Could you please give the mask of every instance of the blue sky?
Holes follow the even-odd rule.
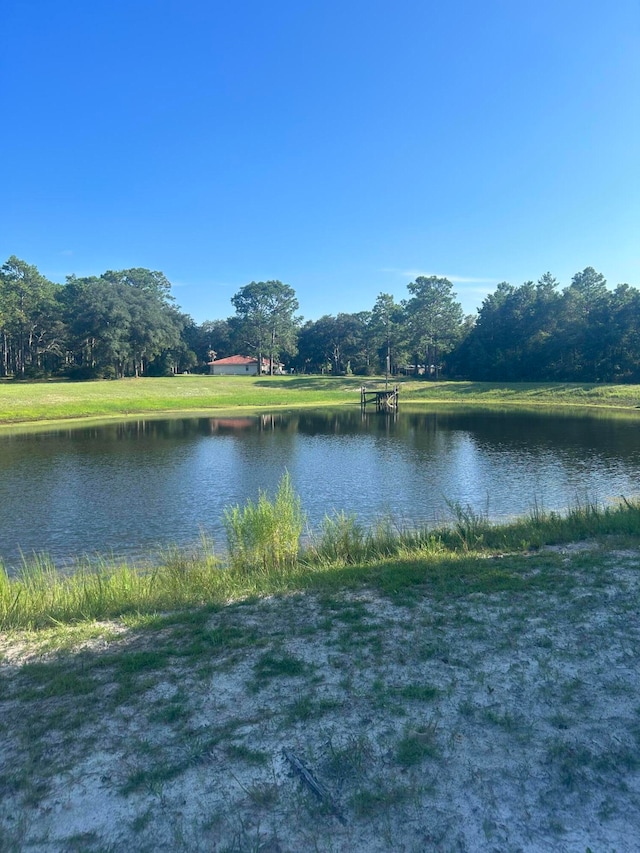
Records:
[[[231,316],[233,293],[252,280],[279,279],[295,288],[304,318],[370,309],[381,291],[404,299],[407,283],[420,274],[448,275],[466,313],[472,313],[500,280],[520,284],[549,270],[566,286],[575,272],[592,265],[614,286],[623,281],[640,288],[640,4],[635,0],[420,0],[90,0],[0,0],[0,103],[4,125],[0,138],[0,262],[15,253],[55,281],[138,265],[165,272],[179,305],[198,322]]]

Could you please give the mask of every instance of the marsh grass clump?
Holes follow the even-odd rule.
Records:
[[[338,511],[324,517],[318,535],[312,536],[305,555],[310,562],[328,566],[363,564],[392,557],[414,555],[418,552],[422,554],[436,554],[443,550],[442,533],[424,528],[403,527],[388,515],[375,519],[372,525],[367,528],[360,523],[354,514],[349,514],[343,511]]]
[[[248,500],[243,507],[236,505],[224,510],[223,522],[228,544],[229,561],[232,568],[241,572],[251,572],[257,570],[281,569],[294,563],[298,555],[300,539],[305,523],[305,515],[302,510],[300,498],[294,491],[289,473],[285,471],[273,500],[264,492],[260,492],[257,502]]]
[[[153,567],[120,563],[106,559],[91,561],[85,560],[59,571],[46,557],[37,556],[25,562],[16,576],[9,576],[5,569],[0,569],[0,628],[61,625],[92,620],[174,609],[178,607],[195,606],[215,601],[220,597],[220,588],[224,583],[219,562],[211,550],[195,550],[191,552],[170,549],[157,555],[157,563]]]
[[[483,547],[485,533],[489,526],[489,517],[488,510],[484,513],[477,512],[470,506],[447,500],[446,505],[453,518],[452,532],[459,540],[464,551],[471,551]]]
[[[353,564],[363,559],[366,552],[366,535],[364,529],[358,522],[355,516],[341,511],[326,515],[321,525],[319,537],[313,542],[310,549],[314,558],[320,562],[332,564],[339,563]]]
[[[482,532],[482,540],[486,548],[524,551],[565,542],[578,541],[604,536],[635,537],[640,533],[640,501],[622,497],[612,505],[604,505],[595,500],[576,501],[565,513],[547,511],[535,500],[529,515],[504,525],[486,523]]]

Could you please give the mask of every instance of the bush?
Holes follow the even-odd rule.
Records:
[[[86,381],[96,379],[98,378],[98,371],[94,368],[87,366],[82,366],[74,365],[67,368],[63,373],[70,381]]]
[[[45,379],[50,377],[51,373],[44,368],[33,365],[25,366],[24,372],[21,378],[28,380],[32,380]]]
[[[84,365],[74,365],[67,368],[62,374],[72,381],[88,381],[102,379],[116,379],[117,375],[114,367],[110,365],[103,367],[92,367]]]

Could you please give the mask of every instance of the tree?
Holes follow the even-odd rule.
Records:
[[[252,282],[242,288],[231,300],[235,308],[237,321],[244,335],[246,344],[256,351],[260,371],[262,366],[264,353],[268,354],[271,375],[273,375],[274,364],[283,352],[294,356],[297,350],[297,332],[301,322],[301,318],[294,316],[299,307],[294,290],[276,279],[264,282]]]
[[[466,365],[465,375],[477,380],[487,380],[494,377],[504,378],[511,365],[511,360],[507,350],[512,345],[511,328],[507,319],[516,289],[504,280],[498,284],[495,291],[484,299],[474,327],[463,343],[458,358],[461,363]]]
[[[127,337],[131,321],[129,306],[121,286],[107,283],[95,276],[82,278],[68,276],[64,292],[65,317],[69,325],[73,368],[81,376],[123,376],[130,353]]]
[[[541,380],[548,376],[553,364],[556,328],[560,298],[556,290],[559,282],[549,273],[545,273],[537,282],[527,281],[518,287],[502,281],[484,300],[474,326],[468,332],[454,358],[458,372],[470,378],[482,380],[519,381]]]
[[[230,322],[226,320],[208,320],[199,325],[194,322],[191,318],[187,318],[182,336],[188,349],[195,354],[198,370],[208,371],[207,365],[211,359],[211,353],[215,352],[217,359],[233,355],[237,350],[233,342]]]
[[[385,293],[379,293],[371,313],[370,330],[372,341],[378,357],[378,366],[382,368],[382,372],[397,372],[397,368],[402,349],[403,326],[402,321],[402,307],[396,304],[392,295]]]
[[[64,332],[62,328],[60,306],[57,300],[60,286],[50,281],[40,274],[37,268],[12,255],[0,269],[0,347],[2,351],[0,374],[5,376],[12,373],[24,378],[28,371],[37,371],[43,367],[42,360],[45,354],[52,353],[57,357],[61,355],[63,350],[62,340]]]
[[[452,350],[461,336],[463,313],[461,305],[456,301],[451,282],[447,279],[435,276],[426,277],[421,276],[407,286],[412,298],[403,303],[405,317],[411,343],[414,348],[417,362],[421,359],[419,354],[424,353],[426,374],[434,373],[437,380],[439,375],[441,357]]]
[[[630,381],[637,382],[640,378],[640,291],[624,283],[618,285],[610,297],[610,309],[611,321],[605,341],[607,360],[607,372],[603,379],[607,381]]]
[[[138,269],[119,273],[111,271],[102,276],[79,279],[74,276],[69,277],[63,293],[67,319],[71,332],[71,343],[74,364],[96,375],[137,376],[146,372],[150,362],[160,359],[166,364],[179,365],[182,355],[189,361],[187,350],[181,343],[181,334],[187,320],[171,303],[167,296],[166,279],[160,274]],[[160,287],[153,286],[154,281],[160,281]]]
[[[607,361],[603,348],[603,341],[606,336],[609,319],[609,306],[610,296],[604,277],[592,267],[588,267],[574,275],[570,286],[563,291],[559,317],[557,339],[561,344],[558,365],[558,379],[581,381],[598,381],[601,377],[601,362]]]
[[[369,332],[370,312],[346,313],[342,312],[332,319],[330,335],[330,349],[332,356],[332,371],[337,374],[366,374],[370,372],[371,354],[372,349],[369,338]]]
[[[154,293],[144,290],[140,291],[125,287],[122,292],[129,309],[130,321],[127,333],[127,341],[129,348],[129,359],[133,367],[133,375],[138,376],[146,372],[149,362],[161,356],[179,350],[180,334],[184,326],[182,315],[159,300]]]
[[[370,337],[370,312],[358,312],[356,313],[340,313],[336,316],[324,315],[316,321],[308,321],[299,333],[299,356],[297,360],[298,368],[304,372],[324,372],[329,369],[336,375],[352,373],[361,374],[369,374],[371,366],[372,349]]]
[[[110,283],[125,285],[154,296],[160,303],[173,304],[175,300],[171,293],[171,283],[161,271],[153,271],[143,268],[132,268],[127,270],[115,271],[109,270],[102,274],[101,279]]]

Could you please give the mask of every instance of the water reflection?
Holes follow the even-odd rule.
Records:
[[[363,522],[387,512],[402,524],[439,523],[448,516],[447,502],[458,502],[497,518],[527,513],[536,501],[547,509],[563,509],[579,500],[636,495],[640,464],[640,437],[636,419],[553,414],[527,411],[402,410],[394,417],[354,409],[301,411],[241,417],[142,419],[32,433],[14,433],[0,438],[0,556],[10,567],[19,563],[21,553],[47,551],[59,562],[95,552],[139,557],[171,543],[191,544],[204,532],[223,544],[220,520],[225,506],[257,496],[259,489],[274,491],[286,467],[314,527],[333,509],[356,513]]]

